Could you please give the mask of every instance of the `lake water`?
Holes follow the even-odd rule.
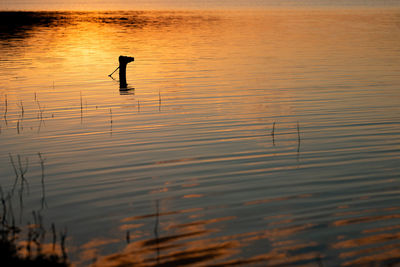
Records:
[[[158,265],[259,266],[284,265],[329,266],[400,262],[400,9],[314,9],[310,8],[274,9],[250,12],[228,11],[187,11],[16,13],[1,13],[0,56],[0,182],[4,194],[11,191],[17,176],[22,173],[28,184],[17,182],[12,201],[15,219],[23,225],[33,221],[32,212],[41,213],[46,230],[53,222],[59,230],[67,229],[67,247],[70,260],[76,265],[113,266],[124,263],[148,266]],[[118,70],[111,79],[108,75],[117,67],[119,55],[135,56],[135,61],[127,65],[128,90],[119,91]]]

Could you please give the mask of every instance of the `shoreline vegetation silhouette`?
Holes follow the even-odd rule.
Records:
[[[147,27],[161,28],[168,27],[172,25],[185,25],[189,23],[196,25],[203,23],[217,22],[218,18],[213,15],[205,15],[199,16],[189,11],[170,12],[166,11],[154,11],[153,16],[141,11],[120,12],[116,11],[38,11],[0,11],[0,41],[4,41],[11,46],[12,42],[7,42],[8,39],[24,39],[29,37],[34,33],[36,28],[46,28],[59,27],[78,24],[84,22],[90,22],[102,25],[117,25],[123,27],[128,27],[131,29],[141,29]],[[163,20],[155,20],[154,15],[158,16],[162,16]]]
[[[11,202],[13,197],[13,192],[10,192],[5,196],[0,186],[1,199],[0,228],[0,262],[2,266],[70,266],[66,250],[66,230],[62,231],[58,234],[54,223],[52,223],[50,231],[45,229],[40,211],[32,211],[33,223],[28,223],[26,227],[18,226],[16,220]],[[46,234],[49,235],[49,231],[51,235],[52,243],[45,243],[46,239]],[[23,196],[20,188],[19,196],[20,200]],[[21,181],[21,188],[25,182]],[[61,244],[56,244],[58,239]]]
[[[18,154],[15,157],[9,153],[10,162],[15,175],[13,186],[6,194],[0,185],[0,262],[2,266],[70,266],[65,242],[66,242],[67,233],[66,229],[57,233],[56,227],[54,223],[51,224],[50,230],[46,230],[43,221],[42,211],[47,207],[45,196],[45,159],[40,151],[38,154],[41,168],[41,185],[42,183],[41,209],[37,211],[32,211],[32,222],[28,221],[26,226],[22,226],[22,219],[24,208],[24,196],[29,194],[29,183],[26,177],[29,167],[29,159]],[[15,206],[18,206],[19,219],[16,218]],[[14,199],[19,204],[13,203]],[[16,224],[18,219],[19,225]],[[51,238],[51,242],[47,241]]]

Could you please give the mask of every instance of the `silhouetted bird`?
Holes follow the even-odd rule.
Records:
[[[125,89],[127,88],[126,73],[126,68],[128,63],[134,61],[134,57],[122,56],[122,54],[119,58],[119,75],[120,85],[120,89]]]

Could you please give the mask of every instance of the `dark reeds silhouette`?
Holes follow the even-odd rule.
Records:
[[[14,214],[11,203],[12,201],[12,192],[8,192],[5,196],[0,185],[0,195],[2,208],[0,214],[0,260],[1,266],[70,266],[65,246],[66,230],[60,233],[60,244],[61,252],[56,252],[56,235],[54,223],[52,224],[53,238],[53,251],[45,251],[45,240],[46,230],[43,224],[43,218],[40,212],[32,211],[33,219],[33,224],[29,223],[25,229],[16,225]],[[22,233],[27,231],[27,239],[22,239]]]
[[[9,153],[10,162],[15,173],[15,178],[13,186],[9,192],[4,193],[0,184],[0,266],[70,266],[65,243],[67,234],[66,230],[59,232],[60,242],[58,249],[56,246],[57,235],[54,223],[50,226],[53,234],[52,244],[48,244],[45,239],[46,231],[43,221],[43,217],[40,211],[32,211],[33,219],[33,223],[27,222],[26,226],[16,224],[13,206],[14,193],[18,183],[20,187],[18,191],[20,206],[20,217],[22,217],[23,206],[22,205],[25,185],[29,191],[29,184],[25,177],[28,170],[29,161],[27,157],[24,162],[19,154],[15,158]],[[42,189],[44,189],[44,160],[41,153],[38,154],[42,171]],[[47,249],[52,245],[52,249]],[[43,192],[42,200],[44,197],[44,191]],[[25,233],[28,236],[24,237]]]

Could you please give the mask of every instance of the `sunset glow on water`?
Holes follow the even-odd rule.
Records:
[[[283,7],[253,11],[224,10],[115,11],[1,12],[0,56],[0,184],[4,195],[16,188],[10,200],[16,221],[23,226],[33,222],[32,211],[42,216],[44,228],[67,229],[66,245],[69,259],[76,266],[117,266],[123,263],[135,266],[231,266],[344,266],[399,263],[400,109],[400,8],[287,8]],[[127,67],[128,90],[120,90],[118,71],[110,78],[109,74],[117,68],[120,54],[136,58]],[[51,251],[51,233],[43,240]],[[29,185],[21,182],[21,172]]]

